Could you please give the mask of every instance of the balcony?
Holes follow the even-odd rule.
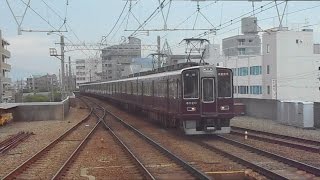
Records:
[[[0,48],[0,54],[4,55],[6,58],[10,58],[11,56],[11,55],[10,51],[7,50],[3,48]]]
[[[5,69],[4,70],[9,72],[11,69],[11,65],[3,62],[1,64],[1,69]]]
[[[11,84],[11,78],[3,77],[1,79],[3,84]]]

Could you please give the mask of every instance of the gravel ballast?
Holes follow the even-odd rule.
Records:
[[[69,129],[85,117],[89,112],[85,109],[78,107],[73,108],[72,106],[68,115],[64,121],[54,121],[50,120],[46,121],[19,122],[12,122],[0,128],[0,140],[8,137],[20,131],[29,131],[35,133],[16,147],[5,154],[0,156],[0,179],[32,156],[58,137],[64,132]]]
[[[256,118],[252,117],[244,116],[236,116],[238,117],[234,117],[231,121],[231,126],[235,126],[252,129],[256,130],[269,132],[290,136],[303,138],[320,141],[320,130],[318,129],[306,129],[295,127],[284,125],[269,119]]]

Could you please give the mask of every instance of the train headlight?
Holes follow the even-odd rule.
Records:
[[[220,106],[220,110],[224,111],[229,110],[229,106],[227,105],[225,106]]]
[[[196,111],[196,107],[187,107],[187,111],[189,112],[193,112]]]

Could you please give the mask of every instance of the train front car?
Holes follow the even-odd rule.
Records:
[[[209,134],[230,133],[230,119],[234,117],[233,108],[232,75],[232,70],[225,68],[216,68],[216,67],[207,65],[194,68],[189,68],[182,71],[182,82],[183,84],[181,108],[181,119],[183,123],[183,128],[186,134]]]

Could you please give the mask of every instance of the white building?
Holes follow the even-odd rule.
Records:
[[[299,32],[291,31],[272,31],[263,34],[263,59],[262,63],[263,69],[263,76],[262,83],[265,88],[263,92],[263,98],[266,99],[294,100],[313,101],[320,102],[320,88],[319,77],[320,58],[320,54],[314,54],[313,32],[309,30],[304,30]]]
[[[100,61],[97,59],[80,59],[76,60],[76,88],[79,88],[79,86],[82,82],[83,83],[102,80],[101,79],[100,74],[101,74],[102,68],[101,61]]]
[[[125,67],[129,67],[131,62],[133,58],[140,58],[141,56],[141,40],[137,38],[133,37],[129,37],[127,42],[118,45],[114,45],[103,49],[102,52],[101,56],[102,60],[102,79],[105,80],[114,80],[119,79],[123,76],[121,75],[124,74],[129,70]]]
[[[7,41],[2,38],[1,29],[0,32],[0,72],[0,101],[3,102],[10,102],[13,97],[11,86],[11,78],[8,77],[11,69],[11,65],[9,63],[8,65],[8,60],[11,56],[11,54],[9,50],[8,52],[7,46],[10,45]]]
[[[319,81],[320,73],[320,54],[314,54],[313,32],[311,30],[293,31],[272,29],[262,34],[262,55],[252,56],[241,56],[225,57],[221,60],[217,59],[215,63],[227,67],[232,68],[234,73],[234,96],[240,98],[259,98],[266,99],[289,100],[311,101],[318,102],[320,101],[320,85]]]

